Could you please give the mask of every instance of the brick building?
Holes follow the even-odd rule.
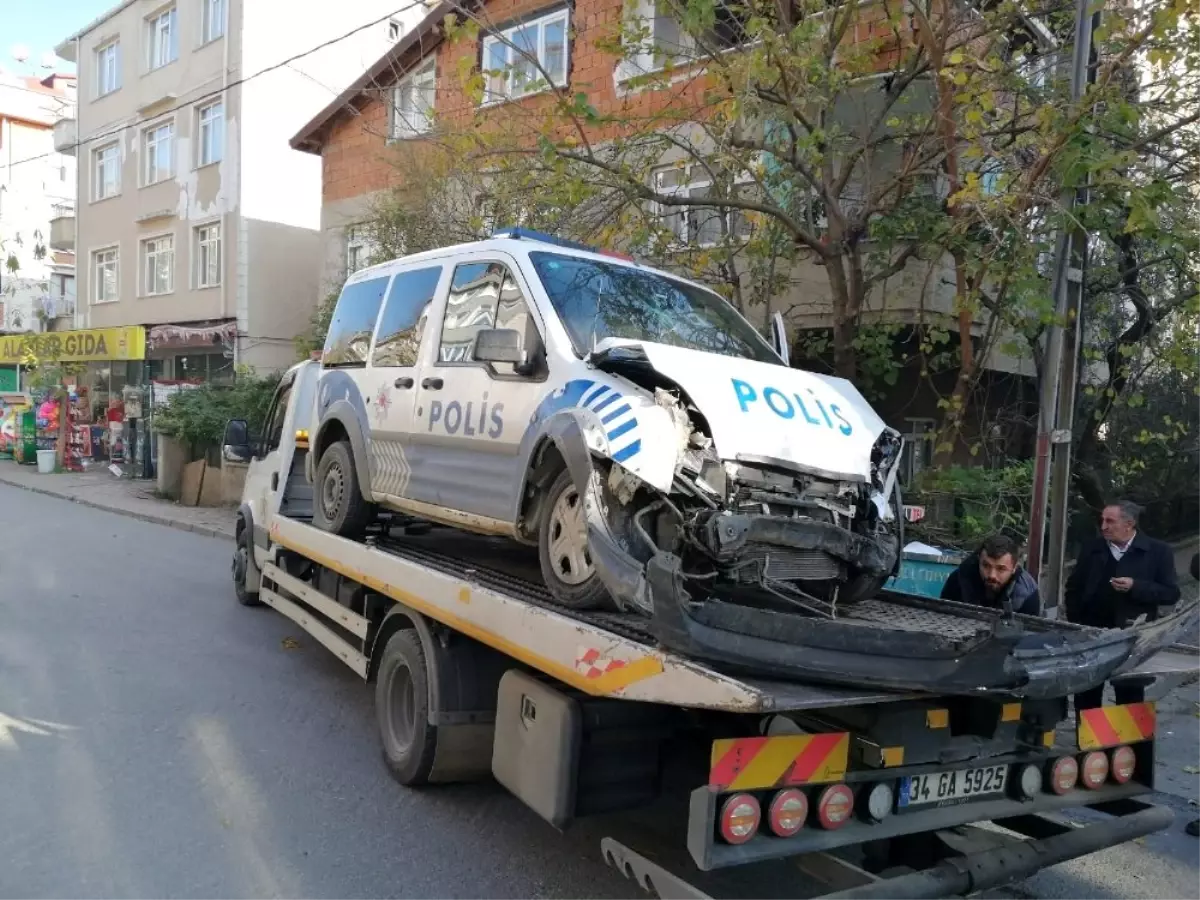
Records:
[[[323,159],[320,278],[323,292],[336,290],[347,273],[369,263],[373,247],[361,224],[370,217],[375,200],[404,179],[397,151],[432,136],[434,124],[451,129],[498,121],[498,117],[533,116],[549,98],[544,90],[523,90],[519,59],[511,55],[509,43],[529,47],[556,85],[584,95],[602,117],[621,112],[630,120],[647,120],[666,108],[697,109],[706,84],[706,75],[687,74],[666,90],[639,86],[635,78],[661,64],[654,56],[609,53],[623,16],[640,16],[648,25],[654,48],[680,46],[689,39],[651,0],[574,0],[481,0],[474,15],[484,24],[476,38],[447,39],[444,24],[456,6],[443,3],[304,126],[291,140],[291,147]],[[880,286],[864,314],[915,326],[931,313],[952,316],[954,279],[925,265],[908,267]],[[910,436],[913,472],[932,455],[932,423],[942,417],[936,388],[914,394],[910,385],[922,379],[901,377],[896,396],[882,402],[884,415]],[[826,271],[816,262],[801,262],[791,272],[789,292],[781,303],[794,329],[825,328],[833,318]],[[995,352],[987,359],[987,406],[1025,408],[1036,394],[1028,382],[1028,364]],[[882,5],[863,3],[850,41],[874,41],[882,78],[898,51]],[[484,73],[484,101],[478,102],[464,90],[464,74]],[[736,45],[736,38],[715,28],[711,39]],[[595,128],[587,136],[599,144],[610,136]]]

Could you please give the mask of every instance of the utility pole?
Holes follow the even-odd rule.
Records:
[[[1089,203],[1088,183],[1063,189],[1059,203],[1071,218],[1071,224],[1060,231],[1056,248],[1053,288],[1055,303],[1054,320],[1049,327],[1041,375],[1038,430],[1028,550],[1030,572],[1037,578],[1048,618],[1057,618],[1065,558],[1071,464],[1071,444],[1078,375],[1081,329],[1081,304],[1086,266],[1088,236],[1073,213]],[[1092,34],[1100,12],[1091,12],[1089,0],[1076,0],[1075,25],[1071,79],[1071,106],[1078,106],[1095,74],[1092,62]],[[1045,543],[1047,498],[1052,512],[1046,566],[1042,566],[1042,553]]]

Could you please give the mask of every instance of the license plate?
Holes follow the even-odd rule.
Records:
[[[930,805],[952,805],[1004,792],[1008,768],[1006,764],[986,767],[946,771],[910,776],[901,779],[898,804],[901,809]]]

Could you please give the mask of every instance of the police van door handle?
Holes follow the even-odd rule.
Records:
[[[444,382],[442,378],[438,377],[430,377],[422,380],[421,385],[422,388],[433,390],[438,390],[442,389]]]
[[[408,389],[413,387],[414,383],[414,378],[405,376],[407,377],[403,377],[397,378],[394,383],[394,387],[398,389]]]

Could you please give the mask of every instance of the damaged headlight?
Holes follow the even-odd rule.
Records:
[[[898,510],[893,509],[891,501],[895,494],[896,480],[899,473],[899,465],[903,447],[903,439],[899,432],[891,428],[886,428],[872,447],[872,471],[874,486],[870,498],[882,521],[890,521],[898,514]]]

